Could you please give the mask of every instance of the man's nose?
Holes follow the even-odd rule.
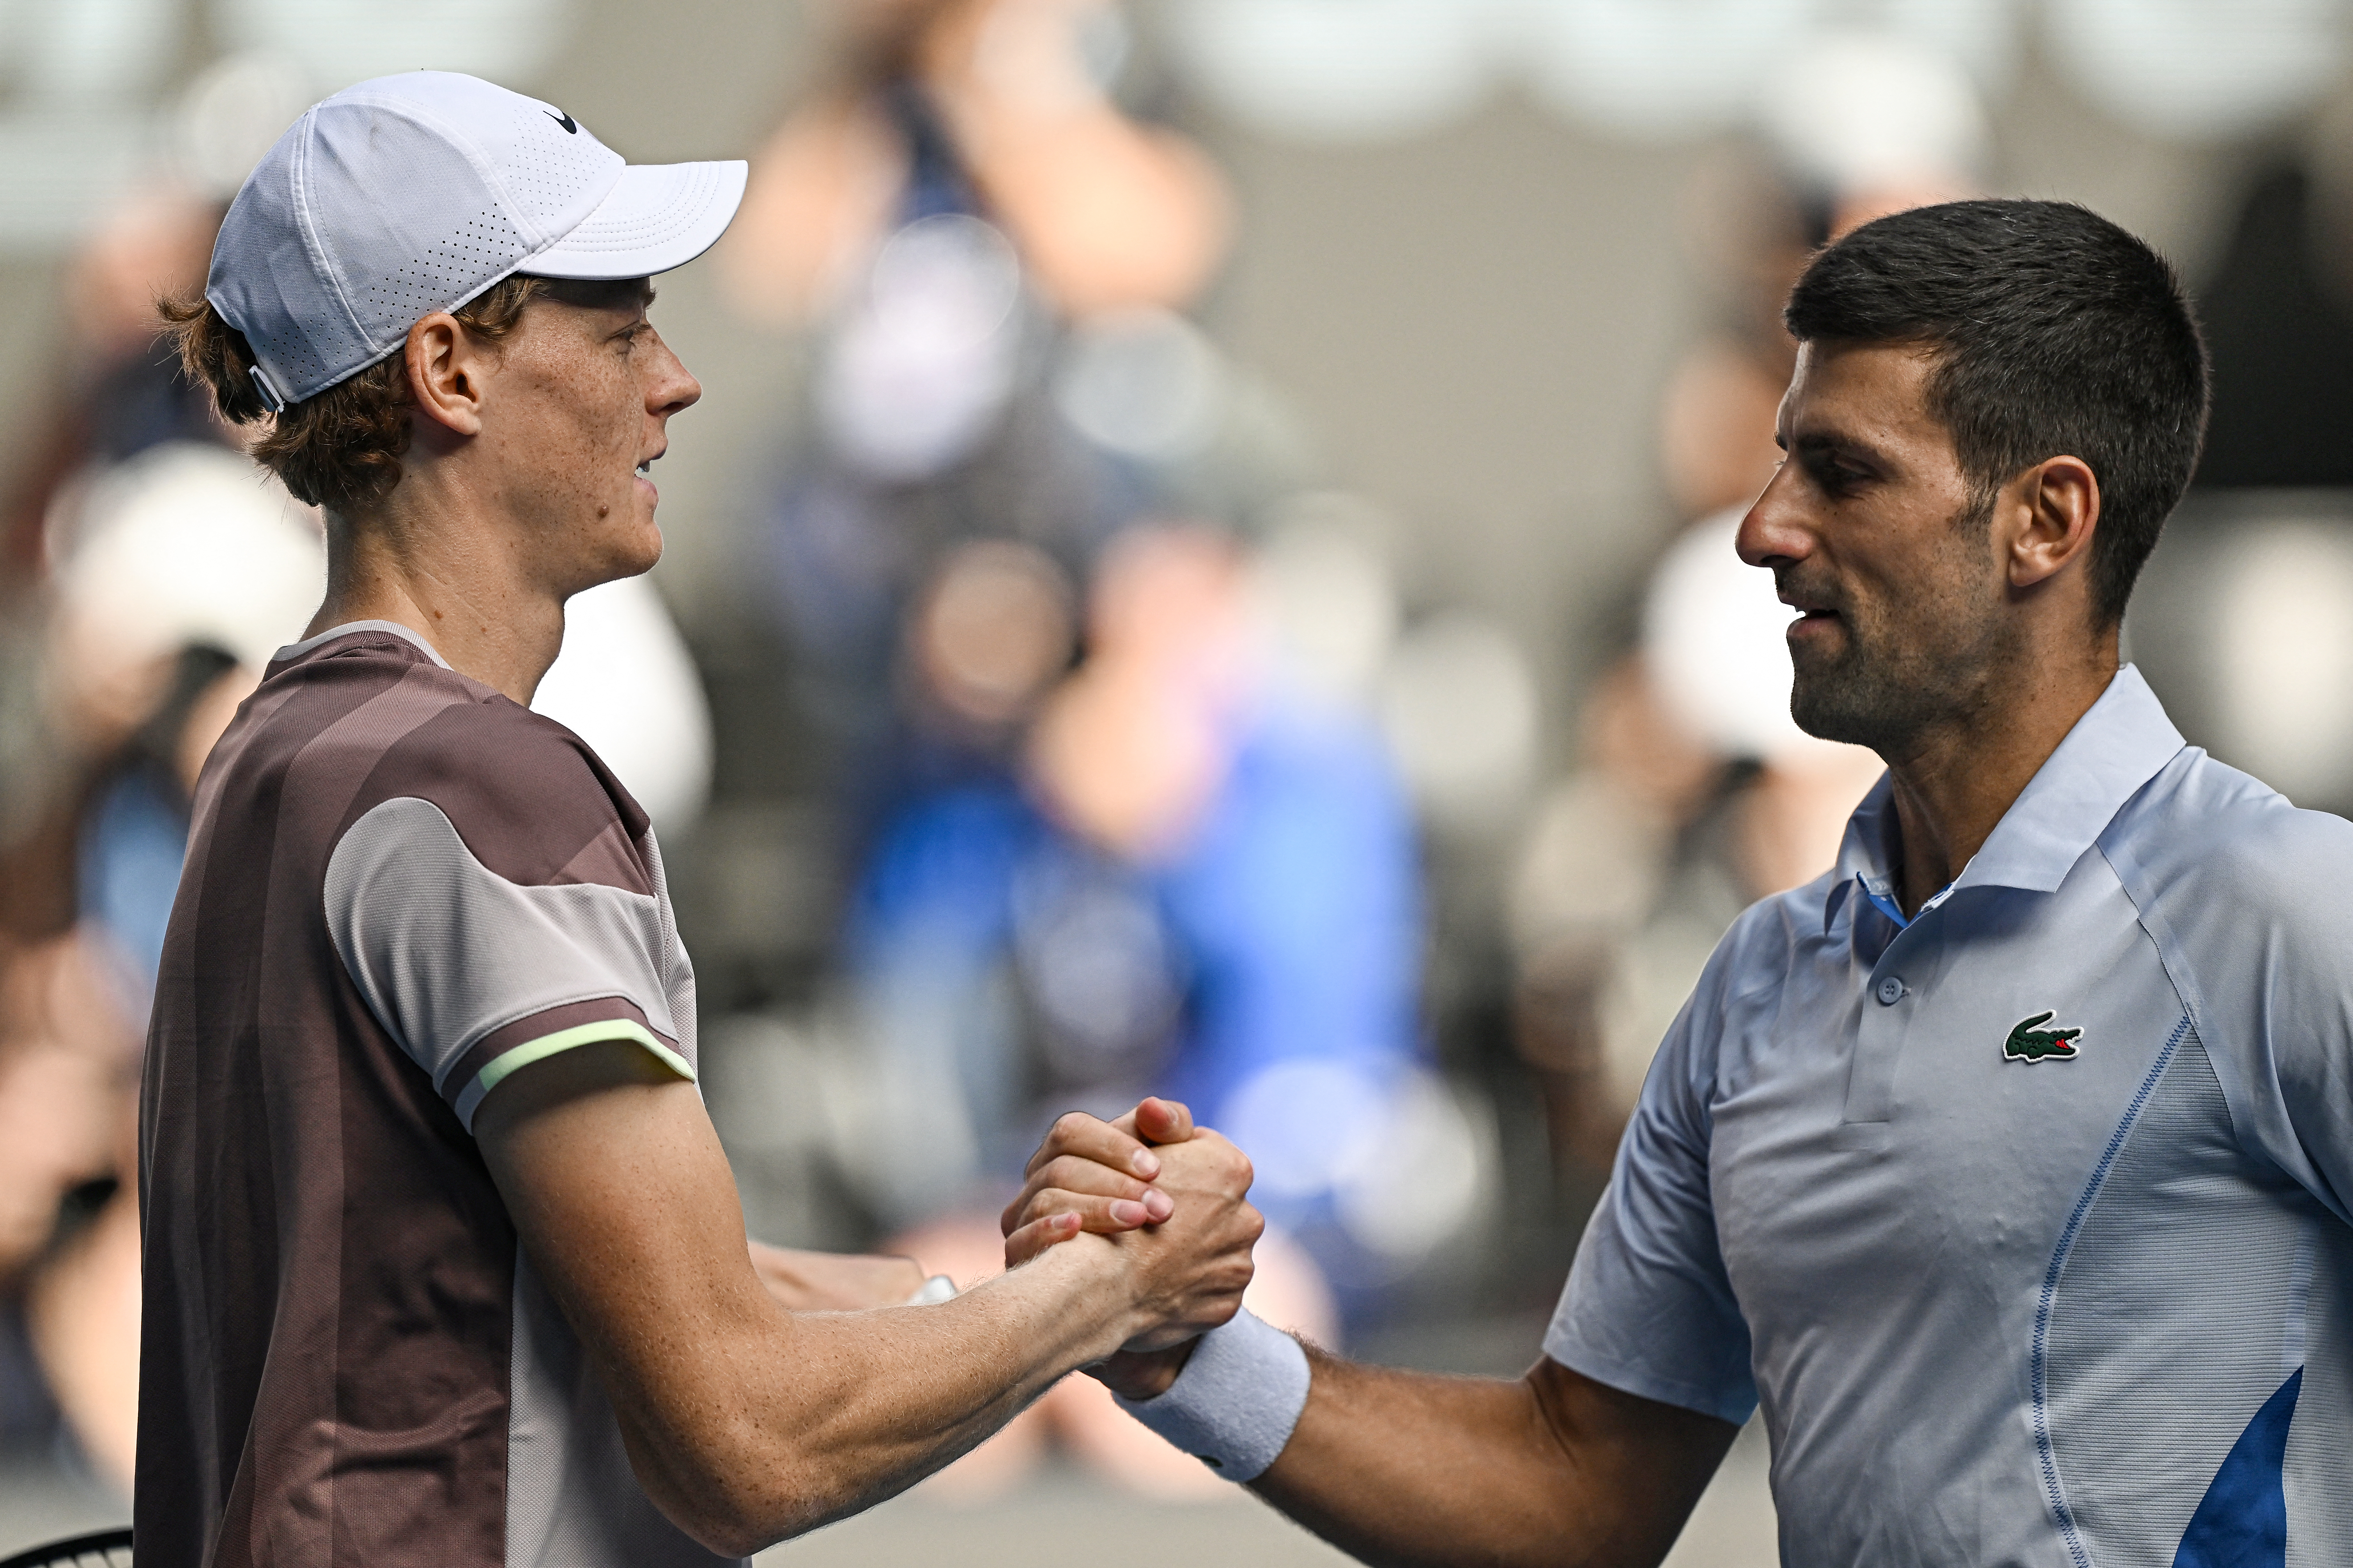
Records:
[[[665,342],[659,344],[659,359],[648,384],[648,408],[650,413],[665,416],[680,412],[699,401],[702,393],[700,384]]]
[[[1736,535],[1736,547],[1741,560],[1752,567],[1765,567],[1777,561],[1800,559],[1810,551],[1810,536],[1797,519],[1790,492],[1794,485],[1792,466],[1784,462],[1743,518]]]

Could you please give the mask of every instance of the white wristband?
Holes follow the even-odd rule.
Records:
[[[1202,1460],[1227,1479],[1242,1482],[1255,1479],[1274,1462],[1292,1435],[1308,1396],[1311,1369],[1300,1342],[1244,1310],[1228,1323],[1202,1336],[1175,1383],[1158,1396],[1139,1402],[1119,1397],[1120,1405],[1154,1432]]]

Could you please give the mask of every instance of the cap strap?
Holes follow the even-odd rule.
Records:
[[[288,405],[287,400],[279,394],[259,363],[249,367],[249,374],[259,389],[265,404],[273,415],[282,413]]]

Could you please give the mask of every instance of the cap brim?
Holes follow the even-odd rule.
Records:
[[[550,247],[526,258],[516,270],[530,274],[572,279],[618,279],[651,276],[681,266],[705,252],[726,229],[743,198],[748,165],[742,161],[627,166],[616,186],[586,218]]]

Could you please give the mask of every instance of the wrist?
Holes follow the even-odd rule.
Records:
[[[1081,1365],[1093,1365],[1116,1356],[1128,1341],[1157,1325],[1134,1296],[1133,1280],[1113,1240],[1100,1235],[1082,1233],[1054,1245],[1012,1271],[1014,1275],[1041,1278],[1068,1300],[1064,1322],[1081,1330]]]
[[[1271,1465],[1288,1441],[1308,1398],[1312,1373],[1301,1343],[1244,1310],[1225,1325],[1202,1336],[1164,1393],[1148,1399],[1121,1398],[1121,1406],[1155,1432],[1230,1480],[1250,1481]]]
[[[1133,1403],[1145,1402],[1165,1394],[1177,1380],[1200,1341],[1198,1336],[1162,1350],[1140,1352],[1124,1350],[1100,1363],[1090,1365],[1087,1370],[1121,1399]]]

